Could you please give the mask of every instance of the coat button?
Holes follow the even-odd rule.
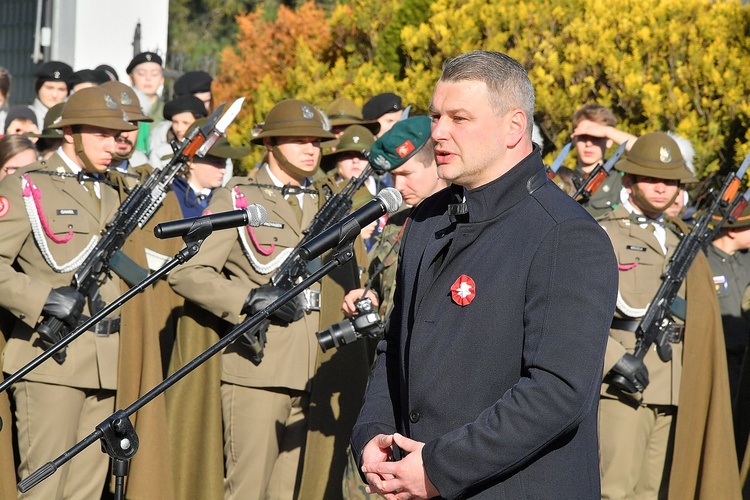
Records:
[[[416,423],[420,420],[421,416],[421,415],[418,411],[414,410],[415,411],[411,411],[409,415],[409,419],[411,423]]]

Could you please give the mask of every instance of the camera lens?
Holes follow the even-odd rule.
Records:
[[[359,337],[351,321],[348,319],[330,326],[328,330],[323,331],[316,334],[318,342],[323,352],[325,352],[329,349],[338,348],[343,345],[356,341]]]

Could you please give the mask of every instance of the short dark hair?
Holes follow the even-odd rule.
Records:
[[[0,168],[4,166],[10,159],[26,150],[31,150],[37,153],[37,150],[33,142],[27,137],[23,135],[6,135],[0,139]]]

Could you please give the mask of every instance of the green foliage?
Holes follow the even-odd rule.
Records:
[[[284,27],[261,17],[254,20],[254,29],[240,34],[234,44],[235,59],[223,61],[222,74],[246,84],[232,89],[247,96],[254,120],[259,121],[273,103],[283,98],[302,97],[323,108],[342,94],[361,104],[378,92],[395,91],[419,113],[427,109],[444,60],[474,49],[499,50],[517,59],[526,67],[537,91],[536,121],[551,143],[546,157],[550,160],[569,138],[571,113],[582,104],[594,102],[611,107],[620,120],[620,127],[636,135],[655,130],[671,130],[691,140],[697,153],[695,161],[700,176],[736,165],[750,148],[750,106],[746,97],[750,92],[750,70],[747,66],[750,11],[737,0],[665,0],[655,3],[625,0],[615,3],[597,0],[408,0],[402,4],[395,1],[343,0],[330,9],[306,4],[289,16],[314,16],[315,30],[302,30],[274,40],[274,51],[252,52],[264,44],[259,40]],[[236,137],[246,137],[252,122],[246,118],[235,131]],[[242,62],[250,59],[263,67],[262,79]],[[284,64],[272,65],[265,58],[281,58]]]

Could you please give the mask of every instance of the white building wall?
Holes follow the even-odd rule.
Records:
[[[133,56],[133,40],[137,24],[141,22],[141,51],[154,51],[165,57],[167,48],[169,0],[70,0],[55,0],[54,5],[52,41],[52,59],[67,61],[75,70],[92,69],[101,64],[108,64],[117,71],[121,81],[130,83],[125,70]]]

